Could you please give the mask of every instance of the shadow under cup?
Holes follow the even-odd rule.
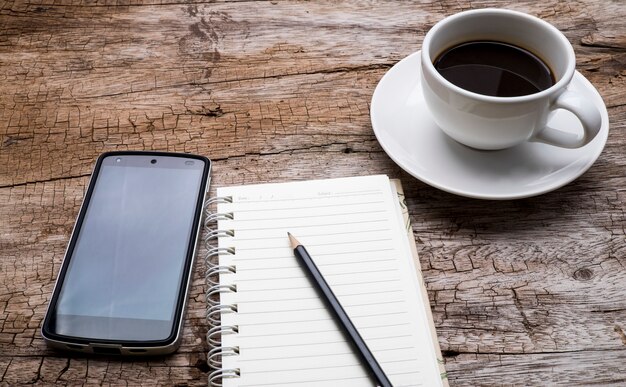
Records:
[[[426,102],[438,126],[452,138],[468,146],[480,149],[504,149],[518,144],[529,139],[545,127],[552,103],[571,81],[575,70],[575,57],[573,49],[565,36],[553,26],[543,20],[520,12],[500,9],[482,9],[463,12],[449,17],[439,22],[427,34],[422,45],[422,77]],[[492,41],[506,43],[528,50],[542,60],[551,70],[555,81],[553,85],[534,94],[512,97],[497,97],[479,94],[466,90],[446,80],[435,68],[433,63],[443,52],[461,44],[475,41]]]

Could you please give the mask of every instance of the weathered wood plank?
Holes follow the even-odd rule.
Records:
[[[343,144],[329,147],[323,153],[301,150],[288,154],[237,157],[216,164],[213,177],[224,185],[269,181],[287,181],[321,177],[357,175],[367,171],[403,177],[407,192],[424,273],[442,346],[450,358],[455,358],[457,353],[518,353],[520,362],[527,362],[524,353],[594,350],[618,350],[624,346],[619,331],[624,328],[626,314],[621,283],[626,245],[623,241],[624,214],[621,210],[624,192],[615,191],[612,185],[588,190],[589,194],[581,201],[579,184],[585,184],[584,179],[545,197],[519,201],[490,203],[495,210],[486,214],[483,201],[462,199],[427,187],[407,177],[382,153],[355,148],[347,154]],[[47,351],[35,330],[23,326],[28,323],[35,327],[39,325],[87,179],[78,178],[12,188],[8,200],[9,208],[17,209],[6,213],[11,224],[20,224],[19,216],[34,202],[38,204],[29,218],[55,224],[56,228],[24,230],[23,226],[9,229],[3,240],[2,251],[7,252],[2,267],[7,283],[30,284],[22,293],[9,293],[3,330],[13,338],[3,346],[6,354],[36,356]],[[174,358],[193,367],[202,357],[207,345],[202,341],[204,333],[201,264],[195,274],[187,324],[183,348]],[[29,306],[24,305],[24,294],[37,293],[38,298],[28,297]],[[32,257],[34,262],[21,262],[19,254]],[[623,185],[624,177],[614,178],[614,184]],[[64,192],[61,201],[55,192]],[[13,324],[14,330],[6,329],[8,323]],[[280,168],[289,162],[293,168]],[[587,247],[588,240],[593,240],[595,244]],[[521,223],[511,219],[525,219]],[[34,266],[37,272],[28,272]]]
[[[522,356],[511,354],[465,354],[447,360],[446,366],[450,371],[450,384],[461,386],[488,386],[496,384],[533,385],[539,386],[552,385],[623,385],[626,381],[624,376],[625,351],[604,351],[598,352],[590,351],[530,354]],[[485,367],[484,364],[498,364],[498,367]],[[456,378],[460,373],[464,376]]]
[[[418,48],[424,33],[439,19],[462,8],[457,2],[442,5],[401,3],[381,13],[377,4],[280,2],[276,4],[256,3],[210,4],[147,6],[78,6],[32,5],[18,11],[5,6],[0,14],[6,34],[0,49],[4,64],[0,69],[5,86],[0,102],[0,167],[13,165],[12,169],[0,170],[0,186],[89,174],[90,160],[103,151],[113,149],[170,149],[201,152],[219,160],[244,150],[258,154],[277,144],[274,135],[334,133],[338,135],[371,133],[367,111],[372,89],[389,66]],[[507,4],[512,8],[536,14],[560,27],[577,48],[579,68],[597,85],[610,107],[624,104],[625,37],[615,36],[610,43],[597,43],[588,35],[605,30],[608,36],[615,28],[621,6],[616,5],[570,7],[548,2],[539,8],[533,3]],[[21,157],[17,167],[9,161]],[[621,47],[613,50],[605,45]]]
[[[205,385],[207,376],[202,261],[196,264],[182,348],[173,356],[132,361],[112,358],[70,356],[47,349],[38,332],[94,160],[100,152],[116,149],[153,149],[199,153],[215,159],[212,194],[216,186],[385,173],[403,180],[419,250],[421,264],[452,385],[624,384],[626,344],[626,257],[626,158],[623,151],[626,141],[626,36],[622,28],[626,9],[620,1],[472,2],[300,2],[296,1],[192,3],[173,1],[122,1],[100,2],[41,0],[29,2],[0,2],[0,348],[0,384],[86,384]],[[434,189],[408,176],[386,156],[376,141],[369,122],[369,102],[376,83],[390,66],[418,48],[427,29],[444,16],[471,7],[502,6],[538,15],[559,27],[576,47],[578,69],[597,87],[609,108],[611,127],[607,146],[595,165],[576,181],[552,193],[519,201],[489,202],[461,198]]]

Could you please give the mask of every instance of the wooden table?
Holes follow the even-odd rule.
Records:
[[[0,386],[28,383],[205,385],[207,381],[203,263],[196,264],[182,348],[172,356],[136,361],[62,354],[47,349],[38,331],[95,158],[102,152],[123,149],[189,152],[207,156],[214,160],[213,187],[238,184],[385,173],[404,180],[423,272],[451,385],[626,384],[626,21],[626,5],[620,1],[537,2],[449,1],[436,2],[278,1],[207,2],[119,0],[115,1],[52,0],[0,1]],[[524,200],[494,202],[466,199],[434,189],[403,172],[383,151],[372,132],[368,110],[372,93],[381,76],[400,59],[419,49],[426,31],[439,19],[462,10],[492,5],[519,10],[544,18],[562,30],[576,48],[578,70],[596,86],[609,109],[610,131],[607,146],[593,167],[576,181],[552,193]]]

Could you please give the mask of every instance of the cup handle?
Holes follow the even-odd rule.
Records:
[[[545,128],[532,138],[529,141],[539,142],[570,149],[578,148],[587,144],[596,137],[601,127],[602,121],[599,109],[587,99],[584,99],[580,94],[566,89],[556,100],[550,108],[551,112],[561,108],[570,111],[578,118],[582,125],[583,129],[582,135],[570,133],[549,127]]]

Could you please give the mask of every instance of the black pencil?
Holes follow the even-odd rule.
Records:
[[[387,387],[392,387],[391,383],[362,338],[327,283],[305,248],[297,240],[292,234],[288,233],[291,246],[294,250],[294,254],[306,268],[305,272],[323,296],[322,298],[334,317],[340,324],[344,333],[349,339],[348,341],[352,344],[353,348],[363,364],[368,369],[370,376],[374,378],[378,386]]]

